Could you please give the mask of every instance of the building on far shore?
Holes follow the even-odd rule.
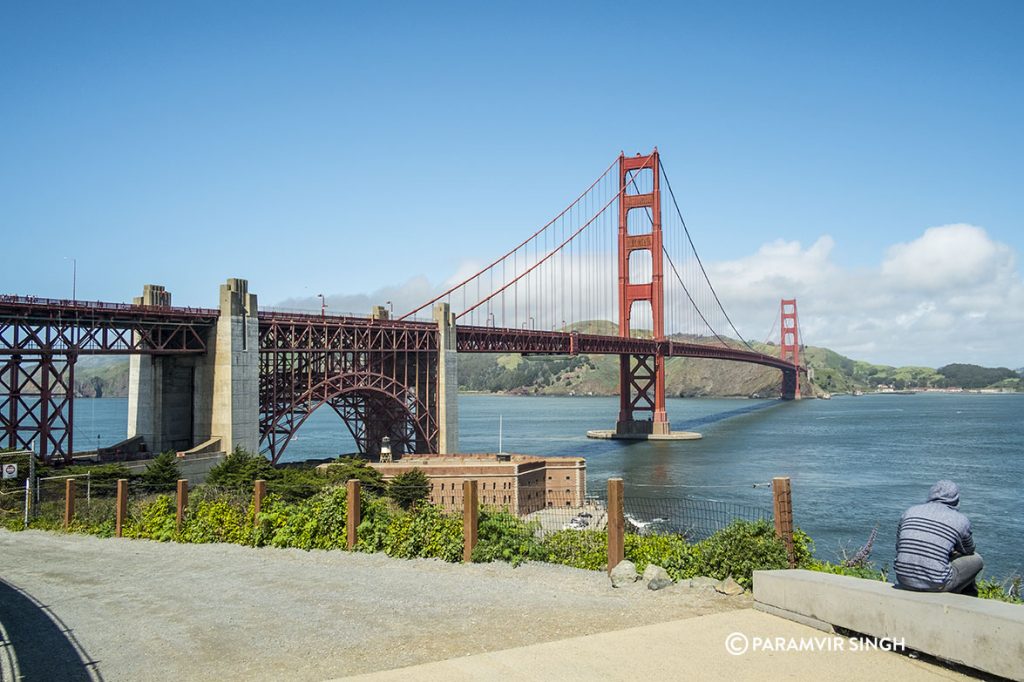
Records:
[[[400,474],[419,468],[430,481],[429,501],[451,511],[461,511],[463,507],[463,481],[478,480],[478,495],[480,504],[503,508],[513,514],[524,515],[546,508],[581,508],[586,497],[586,459],[579,457],[546,457],[518,454],[463,454],[459,455],[406,455],[391,463],[369,463],[388,481]]]

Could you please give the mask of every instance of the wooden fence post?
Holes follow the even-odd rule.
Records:
[[[352,550],[356,547],[357,541],[357,529],[361,519],[361,493],[361,485],[359,479],[350,479],[347,483],[347,549]]]
[[[479,518],[478,485],[477,480],[465,480],[463,484],[463,505],[464,554],[463,559],[465,563],[470,563],[472,559],[472,552],[478,541],[478,522]]]
[[[791,481],[789,477],[775,477],[772,482],[774,523],[776,535],[782,540],[786,547],[789,564],[792,569],[795,565],[792,504],[791,491]]]
[[[263,500],[266,494],[266,480],[262,479],[258,479],[254,481],[254,526],[258,524]]]
[[[74,517],[75,501],[75,478],[70,478],[65,480],[65,507],[63,527],[65,531],[67,531]]]
[[[610,478],[608,482],[607,526],[608,544],[608,565],[607,569],[609,573],[624,559],[624,521],[623,498],[623,478]]]
[[[177,532],[181,532],[184,520],[184,514],[187,506],[188,494],[188,481],[185,479],[178,479],[177,484],[176,509],[176,520]]]
[[[118,479],[116,490],[116,504],[115,537],[122,537],[123,528],[127,515],[128,479]]]

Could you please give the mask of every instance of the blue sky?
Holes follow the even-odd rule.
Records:
[[[1021,285],[1024,88],[1024,3],[667,3],[662,5],[510,3],[373,5],[369,3],[3,3],[0,20],[0,220],[5,255],[0,291],[45,296],[70,295],[70,257],[77,258],[79,297],[128,301],[147,281],[165,284],[180,304],[213,305],[218,284],[231,276],[246,277],[265,305],[331,295],[339,310],[413,290],[411,280],[437,287],[459,269],[506,251],[565,205],[617,155],[659,147],[699,250],[720,276],[763,271],[764,277],[716,281],[741,328],[757,338],[778,297],[798,294],[809,340],[876,362],[938,364],[956,360],[1024,366],[1019,346]],[[889,302],[850,310],[849,288],[880,283],[902,288]],[[907,281],[900,254],[927,252],[928,282]],[[809,270],[773,291],[765,289],[795,267]],[[955,276],[932,279],[948,265]]]

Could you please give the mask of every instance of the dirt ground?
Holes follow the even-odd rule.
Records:
[[[751,606],[749,596],[727,597],[707,588],[673,587],[653,592],[639,585],[614,590],[604,573],[533,563],[515,568],[505,564],[449,564],[434,560],[399,560],[380,555],[216,545],[190,545],[29,531],[16,533],[0,530],[0,679],[199,680],[317,680],[387,669]]]

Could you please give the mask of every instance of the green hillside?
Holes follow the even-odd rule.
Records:
[[[517,354],[462,354],[459,358],[459,384],[462,391],[550,395],[617,395],[619,370],[618,358],[611,356],[524,356]],[[992,388],[1024,392],[1024,382],[1020,371],[955,363],[938,369],[916,366],[894,367],[853,360],[826,348],[808,346],[803,349],[803,361],[813,372],[813,383],[802,382],[804,396],[874,390],[882,384],[899,389],[926,387],[938,388],[959,387],[967,389]],[[666,363],[666,391],[669,396],[716,396],[721,397],[776,396],[780,393],[781,376],[779,370],[746,363],[671,357]],[[127,358],[82,358],[76,368],[76,395],[83,397],[113,397],[127,395],[128,363]],[[594,321],[573,325],[580,333],[616,335],[618,326],[606,321]],[[752,343],[754,349],[769,355],[777,356],[778,348],[773,344]],[[675,336],[674,340],[700,343],[708,340]],[[634,335],[650,337],[649,331],[636,330]],[[743,348],[739,342],[727,338],[730,344]]]

